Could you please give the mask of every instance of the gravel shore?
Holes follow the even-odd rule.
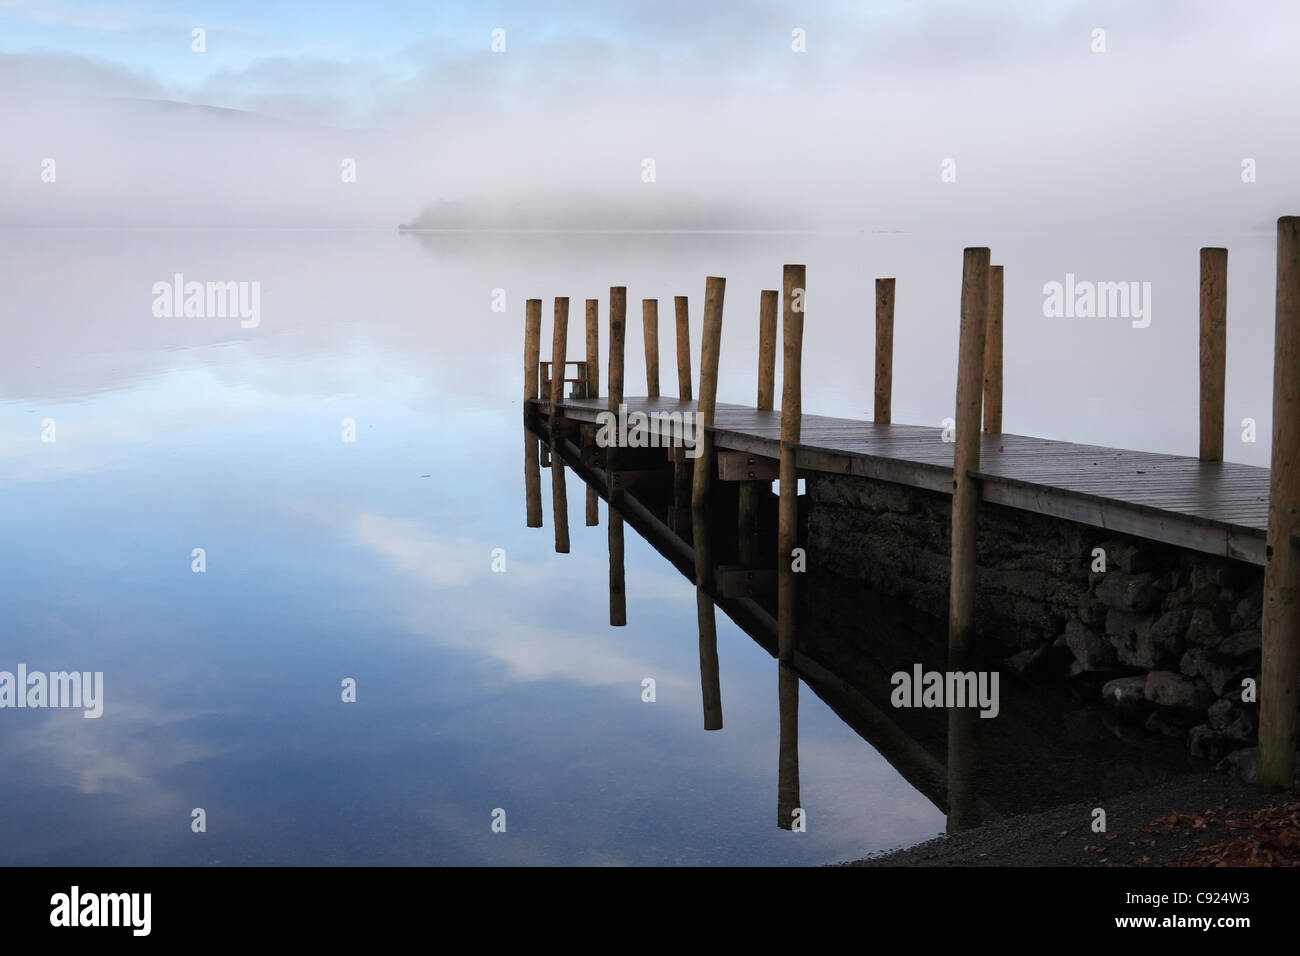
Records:
[[[1241,838],[1250,831],[1243,824],[1249,814],[1295,802],[1295,792],[1264,796],[1252,785],[1218,772],[1180,774],[1157,785],[1090,804],[1079,803],[1007,819],[903,849],[844,864],[855,866],[1103,866],[1128,865],[1157,866],[1205,860],[1207,846]],[[1095,807],[1105,810],[1106,832],[1092,831]]]

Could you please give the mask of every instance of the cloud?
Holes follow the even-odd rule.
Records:
[[[605,211],[591,225],[643,227],[642,205],[660,206],[687,228],[699,225],[673,210],[707,208],[713,227],[935,229],[1146,228],[1251,227],[1300,202],[1300,188],[1282,174],[1300,159],[1300,129],[1287,121],[1300,81],[1277,50],[1300,26],[1300,11],[1282,4],[1263,4],[1248,18],[1214,4],[1015,4],[994,9],[949,3],[826,6],[808,11],[777,3],[697,5],[676,1],[611,7],[573,2],[540,10],[513,4],[451,7],[442,17],[399,24],[380,15],[354,38],[343,21],[327,21],[301,51],[279,24],[257,21],[256,43],[173,65],[165,58],[118,52],[93,61],[63,52],[0,55],[0,77],[22,93],[0,115],[20,149],[0,156],[0,208],[10,224],[264,225],[273,223],[393,226],[439,200],[512,208],[527,204],[558,220],[578,204]],[[46,90],[172,99],[251,111],[238,114],[59,101],[34,109]],[[34,163],[54,155],[68,171],[57,186],[40,183]],[[1256,158],[1262,173],[1247,193],[1238,178],[1242,158]],[[339,163],[354,157],[363,171],[352,188],[340,188]],[[507,52],[490,51],[490,30],[507,29]],[[1107,52],[1091,52],[1092,30],[1107,30]],[[790,49],[794,28],[807,30],[807,53]],[[942,160],[956,160],[957,182],[940,181]],[[657,163],[652,185],[640,177],[646,157]]]
[[[164,95],[165,87],[149,70],[131,68],[122,64],[61,52],[0,54],[0,87],[6,90],[10,110],[25,105],[59,106],[49,101],[61,96],[101,96],[156,97]]]
[[[556,617],[526,612],[534,601],[555,593],[554,577],[541,567],[508,557],[507,572],[498,575],[490,572],[491,548],[483,542],[437,535],[415,522],[392,518],[362,510],[351,518],[356,540],[407,580],[400,593],[410,598],[409,604],[390,609],[403,626],[442,645],[492,657],[504,666],[510,679],[525,681],[554,680],[636,689],[644,676],[653,675],[666,698],[690,701],[690,713],[693,718],[699,681],[691,674],[665,669],[663,664],[624,651],[605,635],[588,635],[569,627],[547,624]],[[573,588],[580,591],[582,581],[605,580],[605,563],[579,559],[586,567],[565,567]],[[678,588],[661,588],[667,601],[676,593],[683,607],[694,604],[694,594],[678,581]],[[444,591],[459,591],[453,613]],[[492,597],[493,584],[509,597]]]
[[[157,779],[173,769],[208,758],[217,751],[192,739],[185,726],[201,713],[170,710],[164,714],[132,701],[140,696],[120,689],[110,682],[105,685],[106,700],[103,717],[86,721],[79,710],[46,712],[34,725],[14,730],[3,743],[7,761],[35,760],[82,794],[129,791],[136,796],[134,812],[144,816],[178,805],[178,796],[159,788]]]

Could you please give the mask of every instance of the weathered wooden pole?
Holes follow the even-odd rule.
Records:
[[[797,546],[798,502],[798,482],[795,447],[800,439],[801,417],[801,358],[804,322],[806,266],[786,264],[783,271],[783,338],[784,352],[779,473],[778,532],[778,656],[781,661],[792,661],[795,635],[797,592],[793,567],[794,551]]]
[[[647,386],[647,397],[656,398],[660,397],[659,350],[657,312],[657,299],[643,299],[642,307]]]
[[[1300,680],[1300,560],[1293,540],[1300,532],[1300,217],[1282,217],[1277,223],[1277,273],[1271,469],[1262,626],[1262,659],[1259,740],[1259,788],[1267,794],[1295,786],[1298,684]]]
[[[537,399],[539,395],[540,339],[541,333],[541,299],[528,299],[526,303],[524,364],[524,384],[525,414],[528,415],[527,401]],[[527,527],[541,527],[543,523],[543,512],[540,477],[540,444],[536,436],[526,430],[525,437],[525,471]]]
[[[991,434],[1002,434],[1003,390],[1003,265],[991,265],[989,273],[989,288],[985,335],[985,352],[983,364],[983,413],[984,431]]]
[[[599,393],[599,361],[598,300],[589,298],[585,305],[586,336],[587,398],[597,398]],[[599,497],[595,488],[589,485],[586,491],[586,526],[597,526],[599,518]]]
[[[567,353],[567,334],[569,301],[567,297],[556,297],[554,303],[553,348],[551,370],[551,392],[550,397],[552,424],[554,424],[557,406],[563,402],[563,394]]]
[[[788,830],[795,830],[795,811],[801,808],[798,742],[799,679],[792,666],[783,661],[778,663],[779,727],[778,798],[778,827]],[[804,823],[800,820],[799,829],[804,830]]]
[[[567,353],[568,297],[556,297],[554,304],[553,346],[551,372],[551,392],[550,396],[552,443],[559,440],[558,433],[555,429],[558,417],[558,406],[562,404]],[[564,466],[558,452],[552,455],[552,482],[555,537],[555,552],[560,553],[570,553],[567,506],[567,492]]]
[[[624,532],[622,515],[617,509],[618,494],[613,487],[613,469],[608,472],[608,510],[607,514],[609,557],[609,617],[611,626],[625,626],[627,621],[624,558]],[[609,410],[616,414],[623,402],[626,304],[626,287],[611,287],[610,292]],[[619,430],[616,426],[613,431],[616,435]]]
[[[676,336],[676,349],[679,399],[686,401],[693,400],[692,383],[689,315],[688,296],[674,296]],[[674,504],[670,526],[675,528],[680,517],[691,496],[692,464],[681,454],[676,454],[673,459],[673,484]],[[687,430],[684,422],[681,436],[684,442]]]
[[[692,534],[694,550],[702,702],[704,729],[710,731],[723,729],[723,722],[715,611],[713,603],[707,592],[713,576],[712,561],[709,543],[708,515],[706,510],[697,508],[692,511]]]
[[[980,461],[982,384],[985,343],[985,324],[988,310],[990,252],[987,248],[966,248],[964,254],[955,417],[955,443],[951,543],[950,611],[949,650],[954,653],[965,653],[971,645],[974,612],[977,507],[980,491],[978,481],[969,474],[979,469]]]
[[[693,439],[699,444],[698,454],[694,462],[692,497],[692,509],[702,508],[706,502],[715,464],[715,460],[712,437],[705,430],[713,424],[718,381],[720,342],[725,291],[725,277],[706,277],[706,287],[701,354],[701,381]]]
[[[775,290],[763,290],[760,295],[759,358],[757,408],[761,410],[770,410],[774,409],[776,344],[779,292]]]
[[[676,346],[679,398],[688,401],[692,399],[692,386],[689,317],[688,296],[674,296],[676,330]]]
[[[599,361],[598,300],[588,298],[586,302],[585,322],[586,326],[587,398],[596,398],[599,394]]]
[[[626,316],[626,287],[610,287],[610,319],[609,378],[609,410],[617,413],[623,401],[624,387],[625,324]]]
[[[524,400],[539,398],[541,315],[542,300],[538,299],[527,299],[526,307],[524,365]]]
[[[895,278],[876,278],[876,328],[875,351],[874,420],[878,424],[890,424],[892,420],[892,365],[894,330]]]
[[[543,510],[540,471],[540,441],[532,432],[525,430],[525,471],[527,528],[543,527]]]
[[[1224,411],[1226,380],[1226,305],[1228,249],[1207,247],[1200,249],[1200,460],[1218,462],[1223,460],[1225,429]]]

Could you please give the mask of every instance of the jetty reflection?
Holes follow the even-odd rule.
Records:
[[[1181,748],[1154,740],[1133,743],[1110,732],[1104,708],[1062,686],[1035,686],[1004,670],[1000,674],[1000,707],[996,719],[982,719],[978,707],[897,707],[892,701],[894,675],[920,666],[926,672],[997,671],[1000,662],[980,659],[977,650],[952,660],[944,631],[933,622],[816,567],[801,574],[792,652],[788,661],[778,661],[777,498],[768,481],[714,482],[706,509],[691,509],[689,484],[663,449],[602,449],[582,430],[552,435],[545,419],[532,418],[525,424],[525,472],[527,501],[540,502],[540,468],[551,467],[556,488],[563,488],[566,467],[608,504],[610,624],[627,624],[623,537],[626,523],[695,586],[697,597],[702,717],[706,732],[723,729],[723,670],[718,657],[716,613],[724,613],[776,662],[780,737],[777,746],[777,824],[795,831],[807,809],[801,805],[798,748],[799,684],[804,684],[946,816],[950,833],[1001,817],[1109,795],[1150,783],[1186,764]],[[658,467],[651,467],[647,450],[658,454]]]

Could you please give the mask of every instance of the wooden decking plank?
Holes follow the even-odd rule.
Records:
[[[1005,433],[982,435],[980,478],[986,500],[1113,529],[1262,563],[1263,533],[1267,527],[1269,469],[1233,463],[1207,463],[1191,457],[1080,444]],[[879,424],[866,420],[804,415],[796,457],[803,470],[864,476],[950,493],[954,446],[937,426]],[[780,453],[780,412],[719,403],[711,432],[718,447],[774,457]],[[632,397],[624,400],[629,413],[694,413],[697,404],[670,398],[651,399]],[[607,408],[607,399],[568,399],[560,405],[565,416],[593,423]],[[662,434],[670,425],[652,418],[652,429]]]

